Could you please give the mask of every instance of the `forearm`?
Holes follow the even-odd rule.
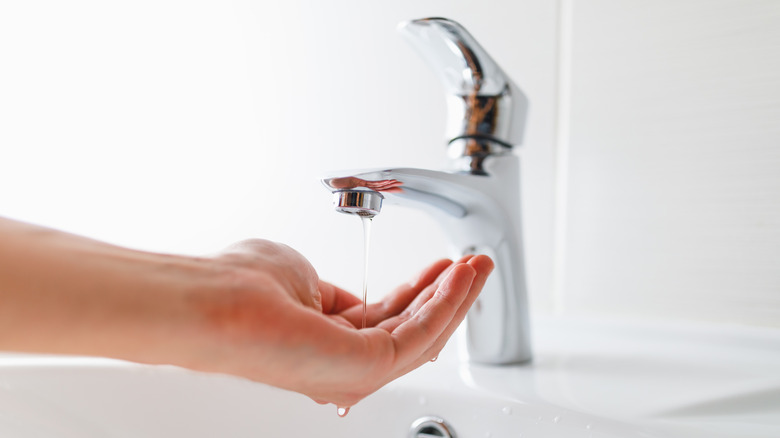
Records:
[[[348,407],[392,379],[423,364],[438,353],[476,299],[493,265],[487,256],[465,257],[456,264],[437,262],[418,280],[400,287],[385,303],[370,307],[368,328],[359,330],[361,303],[347,292],[321,283],[315,270],[303,256],[287,246],[263,240],[248,240],[232,246],[215,258],[201,259],[135,251],[64,233],[0,218],[0,350],[102,356],[156,364],[172,364],[202,371],[229,373],[301,392],[315,398]]]
[[[181,331],[198,327],[197,314],[192,311],[192,300],[199,290],[209,286],[214,273],[196,259],[140,252],[114,246],[74,235],[0,218],[0,350],[105,356],[148,362],[163,362],[172,338],[183,338]]]

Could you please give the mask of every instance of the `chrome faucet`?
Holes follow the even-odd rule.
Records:
[[[334,195],[334,204],[338,211],[372,217],[380,213],[383,200],[421,208],[437,218],[449,236],[456,256],[471,253],[488,254],[497,265],[467,317],[466,343],[470,361],[503,365],[531,360],[527,297],[521,235],[519,159],[511,150],[522,141],[528,105],[526,97],[469,33],[459,24],[445,18],[427,18],[400,24],[399,30],[408,38],[435,70],[445,86],[449,98],[448,153],[452,159],[453,169],[446,171],[404,168],[367,171],[324,178],[323,183]]]

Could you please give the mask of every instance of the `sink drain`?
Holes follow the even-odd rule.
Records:
[[[450,425],[440,418],[434,417],[422,417],[413,422],[408,437],[411,438],[456,438],[456,434]]]

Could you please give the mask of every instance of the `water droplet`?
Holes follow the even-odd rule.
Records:
[[[488,430],[485,434],[485,438],[490,438],[492,437],[492,433],[489,431]]]
[[[556,423],[558,423],[560,421],[560,417],[558,416],[557,416],[553,418],[553,422]]]
[[[502,407],[502,412],[507,415],[511,415],[512,414],[512,410],[511,407],[507,406],[503,408]]]
[[[592,429],[592,425],[591,424],[587,424],[585,428],[588,430]]]
[[[438,354],[437,356],[434,356],[431,360],[430,358],[430,362],[436,362],[438,358]]]
[[[350,409],[350,407],[337,407],[337,412],[338,416],[343,418],[344,417],[349,413]]]
[[[420,405],[426,405],[427,403],[427,398],[424,396],[420,396],[418,400]]]

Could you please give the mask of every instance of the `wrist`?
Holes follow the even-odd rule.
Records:
[[[215,301],[230,277],[230,271],[209,259],[184,256],[136,252],[131,257],[133,266],[120,275],[126,275],[125,280],[118,282],[122,287],[117,292],[121,306],[114,305],[109,313],[114,314],[116,319],[107,350],[96,354],[138,362],[153,364],[169,364],[192,368],[198,363],[200,352],[218,342],[209,326],[208,303]]]

